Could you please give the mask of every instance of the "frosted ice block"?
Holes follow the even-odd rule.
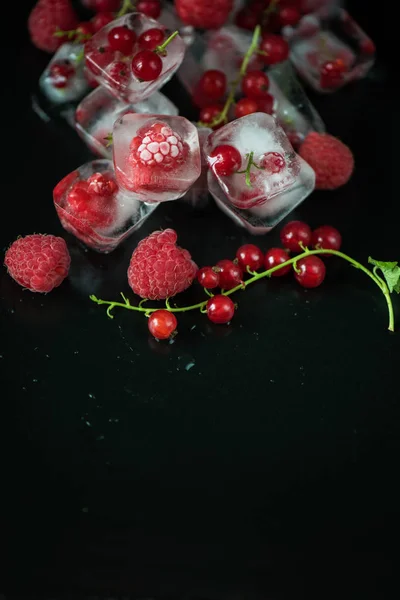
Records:
[[[201,172],[200,176],[189,189],[182,199],[194,208],[199,209],[204,207],[209,202],[209,195],[207,179],[208,165],[206,157],[204,153],[204,145],[208,137],[212,133],[211,129],[204,127],[198,127],[198,132],[201,156]]]
[[[157,79],[150,81],[139,80],[132,72],[132,59],[141,49],[137,41],[140,35],[147,30],[155,28],[165,30],[165,40],[170,32],[160,23],[139,13],[130,13],[111,22],[94,35],[85,45],[85,59],[87,68],[98,82],[123,101],[134,103],[146,99],[155,91],[161,88],[172,76],[181,64],[185,50],[185,43],[178,34],[167,46],[164,53],[159,55],[162,61],[162,70]],[[118,51],[113,51],[110,47],[108,41],[108,33],[117,26],[123,26],[133,31],[136,39],[132,52],[127,56]]]
[[[83,44],[65,43],[57,50],[39,79],[39,86],[41,91],[51,103],[57,104],[61,104],[80,100],[90,89],[89,85],[83,71],[84,64],[83,55]]]
[[[170,31],[174,31],[178,30],[180,36],[184,42],[187,47],[194,41],[195,31],[193,27],[189,25],[184,24],[180,19],[175,10],[174,5],[169,4],[164,2],[162,7],[162,11],[159,17],[158,16],[158,21],[163,25]]]
[[[283,34],[290,45],[290,58],[299,73],[307,83],[319,92],[332,92],[349,82],[364,77],[372,66],[374,62],[375,48],[374,43],[345,10],[341,8],[335,7],[333,9],[321,10],[316,14],[304,16],[296,27],[284,27]]]
[[[168,98],[161,93],[156,91],[147,99],[133,104],[125,103],[109,93],[107,89],[99,86],[84,98],[77,108],[75,114],[75,127],[78,133],[94,153],[112,160],[112,143],[110,139],[115,121],[125,113],[137,113],[178,115],[178,109]]]
[[[308,98],[296,75],[290,61],[285,61],[270,68],[267,73],[270,81],[269,92],[274,98],[274,108],[273,115],[284,130],[290,141],[295,149],[299,146],[309,132],[312,131],[325,132],[325,126],[320,116]]]
[[[282,128],[278,126],[274,118],[264,113],[256,113],[236,120],[211,134],[205,143],[204,149],[210,168],[208,179],[209,188],[218,205],[233,218],[250,229],[262,234],[270,229],[299,204],[313,191],[315,184],[315,173],[305,161],[295,153]],[[232,149],[237,159],[236,167],[221,172],[219,165],[221,147]]]
[[[53,194],[54,205],[61,223],[64,228],[91,248],[100,252],[107,253],[113,250],[132,233],[137,230],[157,207],[157,203],[148,204],[139,201],[137,197],[119,188],[116,180],[112,162],[108,160],[96,160],[83,165],[62,179],[54,189]]]
[[[199,138],[196,127],[182,116],[148,115],[136,113],[126,114],[115,122],[113,132],[113,153],[116,176],[120,186],[127,190],[136,194],[143,200],[150,202],[155,201],[159,202],[177,199],[183,196],[200,175],[201,171],[201,160],[199,144]]]

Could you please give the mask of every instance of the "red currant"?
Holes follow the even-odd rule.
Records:
[[[165,35],[164,30],[157,28],[152,28],[145,31],[139,36],[138,40],[138,44],[141,49],[153,50],[164,41]]]
[[[199,117],[200,121],[204,123],[211,123],[220,114],[223,109],[222,105],[211,105],[201,109]],[[214,127],[213,129],[217,129],[224,125],[222,123]]]
[[[91,5],[92,5],[92,9],[100,13],[117,11],[119,8],[121,4],[121,0],[92,0]]]
[[[245,271],[247,271],[247,266],[251,271],[256,271],[262,267],[264,263],[264,255],[260,248],[255,245],[251,244],[247,244],[242,246],[238,249],[236,253],[236,257],[241,268]]]
[[[286,251],[280,248],[271,248],[266,254],[264,263],[266,271],[288,261],[290,257]],[[291,271],[291,265],[288,265],[270,274],[274,277],[284,276]]]
[[[224,324],[229,322],[233,318],[235,310],[235,305],[233,301],[227,296],[221,295],[215,295],[208,301],[206,306],[207,310],[207,315],[210,321],[217,324]]]
[[[273,114],[274,104],[275,99],[274,98],[270,93],[267,93],[266,95],[261,98],[260,97],[257,101],[258,107],[258,111],[266,113],[271,115]]]
[[[231,176],[235,171],[239,170],[242,162],[242,158],[240,153],[234,146],[222,144],[216,147],[215,148],[210,155],[210,163],[215,173],[221,176]]]
[[[367,38],[360,42],[360,50],[364,53],[370,55],[374,54],[376,50],[374,42],[371,39]]]
[[[326,226],[321,226],[312,232],[312,236],[311,243],[313,247],[317,249],[320,248],[327,249],[340,250],[342,242],[342,237],[339,231],[335,228],[331,226],[325,225]],[[331,256],[329,255],[323,255],[326,256]]]
[[[198,271],[197,276],[198,281],[203,288],[209,289],[213,289],[220,286],[219,268],[213,267],[203,267]]]
[[[219,276],[220,282],[220,287],[225,290],[231,289],[242,283],[243,277],[243,272],[240,266],[234,262],[228,259],[224,259],[219,261],[216,266],[220,268]]]
[[[56,62],[52,64],[49,70],[49,76],[51,80],[52,86],[58,89],[66,88],[71,77],[75,74],[75,70],[73,66],[67,61],[64,62]]]
[[[106,12],[108,13],[99,13],[94,16],[91,20],[91,22],[93,29],[95,33],[101,30],[106,25],[114,20],[114,16],[112,13]]]
[[[286,40],[284,40],[281,36],[273,34],[265,34],[262,39],[260,46],[260,51],[267,53],[264,55],[260,55],[261,58],[266,65],[271,65],[282,62],[288,58],[289,54],[289,46]]]
[[[162,61],[159,55],[149,50],[141,50],[133,57],[132,64],[132,71],[137,78],[143,81],[154,81],[159,77],[163,66]]]
[[[88,21],[86,22],[81,22],[76,29],[76,38],[86,40],[90,38],[94,33],[94,28],[92,22]]]
[[[159,0],[139,0],[135,8],[139,12],[151,18],[156,19],[160,16],[161,12],[161,4]]]
[[[278,13],[278,17],[279,23],[281,27],[288,26],[292,26],[296,25],[299,21],[301,17],[299,10],[292,6],[287,6],[280,9]]]
[[[296,279],[301,286],[307,288],[314,288],[320,286],[324,279],[326,272],[326,267],[322,260],[318,256],[312,255],[304,258],[298,261],[294,274]]]
[[[269,79],[267,75],[261,71],[251,71],[245,75],[242,81],[242,91],[244,95],[250,98],[257,100],[263,97],[268,93],[269,85]]]
[[[177,328],[177,320],[174,314],[169,311],[164,309],[161,309],[156,311],[151,314],[148,320],[148,328],[150,332],[156,339],[160,340],[164,340],[168,339],[173,335]]]
[[[112,80],[114,87],[123,88],[127,86],[129,82],[129,69],[127,64],[121,61],[118,61],[111,64],[107,71],[108,77]]]
[[[198,90],[200,90],[202,94],[206,96],[212,100],[216,100],[220,98],[225,94],[227,85],[226,76],[222,71],[218,70],[206,70],[203,74],[197,85]]]
[[[258,23],[259,17],[258,15],[247,8],[244,8],[238,12],[235,18],[235,24],[240,28],[252,31]]]
[[[258,112],[258,104],[253,98],[244,98],[240,99],[237,103],[235,107],[235,118],[239,118],[253,113]]]
[[[309,246],[311,242],[312,232],[310,227],[306,223],[299,221],[291,221],[283,227],[280,233],[281,244],[287,249],[293,252],[300,252],[302,249],[300,245]]]
[[[347,69],[345,63],[340,59],[333,61],[328,61],[324,63],[321,67],[320,72],[320,84],[321,88],[325,89],[334,88],[340,86],[343,81],[343,76]]]
[[[276,152],[268,152],[264,154],[260,161],[260,165],[265,171],[269,173],[276,174],[280,172],[285,168],[286,164],[284,157],[280,153]]]
[[[136,40],[136,36],[135,32],[129,29],[125,26],[119,26],[111,29],[108,33],[108,39],[109,47],[114,51],[118,51],[125,55],[131,54],[134,44]]]

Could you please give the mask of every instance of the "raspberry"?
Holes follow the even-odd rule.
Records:
[[[175,8],[180,18],[184,23],[197,28],[206,29],[217,29],[223,25],[228,18],[229,14],[233,7],[233,0],[203,0],[200,2],[197,0],[175,0]]]
[[[34,292],[46,293],[59,286],[68,275],[71,259],[64,239],[53,235],[33,234],[16,240],[7,250],[4,263],[8,270],[9,275],[22,286]]]
[[[132,255],[128,271],[128,282],[134,293],[144,298],[152,300],[159,300],[171,297],[188,288],[196,277],[198,266],[192,261],[190,253],[176,245],[177,235],[173,229],[167,229],[163,231],[156,231],[140,242]]]
[[[147,167],[161,166],[164,169],[172,169],[183,163],[187,153],[187,148],[180,135],[172,130],[169,126],[161,122],[156,122],[148,130],[145,126],[145,132],[141,134],[142,130],[138,131],[138,135],[133,138],[130,147],[130,151],[129,160],[135,163],[140,163]]]
[[[117,189],[117,185],[111,176],[106,175],[99,173],[95,173],[86,180],[81,180],[76,182],[69,191],[66,198],[65,208],[72,216],[77,218],[87,226],[86,228],[81,226],[81,230],[85,233],[90,232],[91,228],[98,229],[104,229],[112,223],[113,217],[114,200],[113,196]]]
[[[28,21],[28,27],[32,43],[38,48],[47,52],[52,53],[56,51],[66,40],[66,39],[54,35],[57,29],[65,31],[74,30],[77,28],[79,21],[75,13],[69,0],[39,0],[30,13]]]
[[[338,139],[328,134],[322,134],[315,132],[309,133],[300,147],[299,153],[302,158],[312,167],[316,174],[316,189],[333,190],[347,183],[351,176],[354,168],[354,158],[350,149]]]

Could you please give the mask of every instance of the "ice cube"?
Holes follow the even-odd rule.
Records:
[[[204,71],[212,69],[224,71],[228,82],[232,81],[237,75],[242,63],[243,57],[251,44],[252,36],[250,32],[240,29],[234,25],[227,25],[214,32],[209,32],[201,36],[197,33],[191,46],[187,49],[181,66],[177,73],[177,77],[190,94],[194,93],[196,85]],[[253,55],[250,64],[250,69],[263,68],[263,64],[257,56]]]
[[[311,131],[325,132],[325,126],[320,116],[306,95],[298,79],[290,62],[286,61],[271,67],[268,71],[269,83],[269,93],[275,98],[273,115],[284,130],[295,150],[304,139],[307,134]]]
[[[159,202],[177,199],[183,196],[200,175],[201,171],[201,160],[198,135],[196,127],[183,117],[176,116],[136,114],[130,114],[124,115],[115,122],[113,130],[113,154],[116,176],[120,186],[127,190],[136,194],[144,201]]]
[[[207,179],[208,167],[207,159],[204,153],[204,145],[208,137],[212,133],[211,129],[204,127],[200,127],[196,130],[198,131],[201,157],[201,172],[200,176],[189,189],[183,198],[184,201],[188,203],[194,208],[198,209],[203,208],[209,202],[209,195]]]
[[[315,184],[315,174],[309,165],[295,153],[282,128],[278,126],[273,117],[264,113],[255,113],[236,120],[214,132],[206,139],[204,150],[214,176],[208,175],[208,187],[221,208],[241,221],[248,215],[259,220],[256,228],[264,232],[273,226],[302,201],[313,191]],[[224,170],[218,166],[220,158],[219,150],[221,146],[228,146],[235,158],[232,166]],[[250,222],[249,229],[255,228]]]
[[[373,42],[344,9],[337,7],[322,10],[312,15],[306,15],[301,19],[296,27],[284,27],[283,34],[290,45],[290,58],[299,73],[309,85],[320,92],[331,92],[356,79],[364,77],[372,66],[374,62],[375,47]]]
[[[171,32],[178,30],[180,36],[184,42],[186,46],[190,46],[192,42],[193,43],[195,35],[195,31],[193,27],[189,25],[184,24],[180,19],[176,12],[174,6],[167,3],[163,3],[162,11],[159,17],[158,16],[158,21],[164,26]]]
[[[134,103],[146,99],[155,91],[161,88],[172,76],[181,64],[185,50],[185,44],[178,34],[167,46],[164,53],[159,55],[162,61],[162,70],[159,76],[154,81],[141,81],[132,72],[132,59],[141,49],[138,44],[137,40],[142,33],[152,28],[163,29],[167,38],[167,30],[162,24],[139,13],[130,13],[111,22],[94,35],[85,45],[85,59],[87,68],[98,82],[123,101]],[[131,55],[127,56],[118,51],[113,51],[108,44],[108,33],[117,26],[123,26],[133,31],[137,37]]]
[[[84,74],[83,45],[74,43],[64,43],[57,51],[42,74],[39,81],[39,86],[41,91],[51,103],[58,104],[62,104],[80,100],[86,94],[90,88],[86,78]]]
[[[128,104],[111,95],[107,89],[99,86],[84,98],[77,108],[75,114],[75,127],[78,133],[94,153],[112,160],[112,143],[110,138],[115,121],[125,113],[142,113],[155,114],[178,115],[178,109],[168,98],[161,93],[156,91],[147,99],[133,104]]]
[[[55,207],[62,226],[70,233],[93,249],[103,253],[111,252],[132,233],[137,230],[158,206],[156,202],[149,204],[141,201],[134,195],[119,188],[116,181],[112,161],[106,160],[96,160],[83,165],[62,179],[53,190],[53,198]]]

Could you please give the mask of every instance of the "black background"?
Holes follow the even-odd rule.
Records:
[[[24,291],[0,271],[1,485],[0,541],[7,558],[0,564],[0,590],[9,598],[48,598],[69,594],[210,599],[319,597],[390,598],[389,587],[396,586],[398,523],[399,398],[396,369],[400,350],[399,334],[388,333],[385,300],[365,276],[343,263],[329,260],[326,283],[318,290],[302,291],[291,279],[261,282],[236,297],[240,306],[230,326],[212,326],[203,315],[190,313],[179,317],[179,334],[174,344],[160,344],[149,338],[144,317],[127,311],[116,312],[113,321],[87,298],[90,292],[109,299],[129,290],[125,277],[130,255],[138,240],[157,228],[173,227],[200,266],[233,256],[238,245],[253,241],[265,249],[278,243],[278,230],[258,239],[237,228],[212,205],[199,213],[178,202],[162,205],[138,233],[108,257],[85,251],[61,228],[52,204],[52,189],[60,179],[90,157],[74,131],[61,123],[44,124],[31,109],[31,95],[49,57],[31,46],[24,26],[32,1],[17,10],[19,29],[4,31],[2,48],[12,45],[11,78],[3,78],[3,146],[7,161],[1,180],[3,214],[0,220],[0,246],[3,250],[18,236],[40,231],[65,236],[72,256],[71,277],[47,297]],[[330,131],[353,149],[357,168],[348,186],[331,193],[314,192],[290,218],[306,219],[312,227],[329,223],[342,231],[344,251],[365,263],[369,254],[380,260],[400,260],[398,193],[395,189],[398,167],[398,96],[389,74],[397,60],[393,40],[395,23],[384,3],[352,2],[352,13],[378,43],[378,62],[367,78],[329,96],[310,95]],[[174,79],[163,90],[189,118],[194,117],[187,98]],[[181,297],[182,303],[201,296],[198,286]],[[393,299],[400,328],[400,300]]]

